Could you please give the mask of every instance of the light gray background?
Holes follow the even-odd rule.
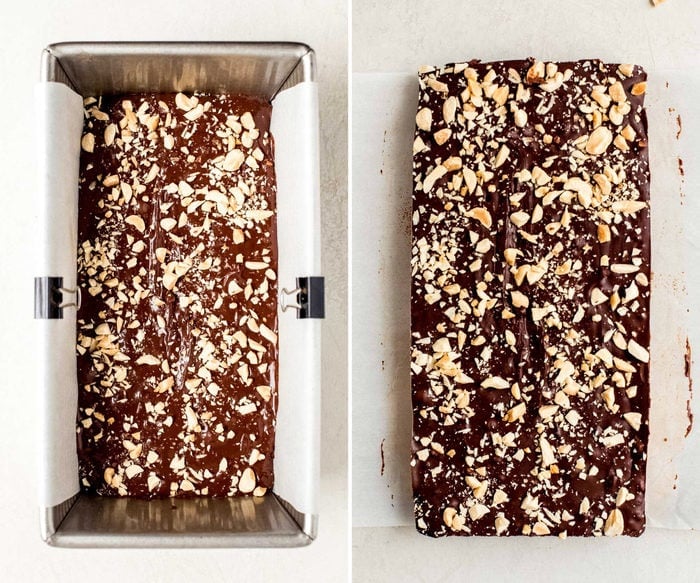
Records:
[[[473,58],[488,60],[528,57],[557,60],[598,57],[604,60],[638,62],[652,71],[677,71],[682,74],[673,77],[695,76],[700,49],[697,8],[693,3],[674,0],[654,9],[646,0],[584,0],[569,3],[559,0],[484,0],[431,2],[420,0],[412,2],[355,0],[353,4],[353,69],[355,82],[365,72],[414,73],[421,64],[435,65]],[[639,581],[700,581],[700,532],[650,529],[639,539],[508,539],[473,538],[432,540],[419,535],[411,527],[353,528],[353,572],[355,581],[485,581],[534,580],[601,581],[616,580]],[[355,111],[353,117],[354,210],[365,207],[356,200],[373,194],[356,189],[362,180],[355,171],[368,155],[355,130],[367,130]],[[696,160],[685,159],[687,204],[698,206],[692,198],[698,175]],[[683,111],[684,141],[698,138],[698,113],[696,104],[693,111]],[[362,322],[362,308],[353,302],[353,343],[372,322]],[[390,371],[403,355],[395,355],[387,364],[387,387],[377,387],[377,391],[401,391]],[[384,180],[395,180],[398,197],[406,182],[399,177],[386,177],[391,168],[383,167]],[[364,365],[357,347],[353,351],[353,367],[356,372]],[[700,329],[697,310],[690,315],[693,331]],[[383,266],[379,278],[396,272],[394,265]],[[392,285],[373,283],[373,288],[389,293]],[[354,415],[369,405],[353,401]],[[353,210],[353,224],[373,218],[360,216]],[[400,503],[408,493],[403,490],[396,493],[395,502]],[[353,270],[352,290],[365,284],[355,279]],[[390,139],[379,155],[388,157]],[[695,245],[689,253],[697,261],[698,249]],[[354,463],[365,451],[353,451]],[[683,92],[683,84],[668,89]],[[353,481],[363,474],[353,469]],[[406,221],[397,216],[397,229]],[[354,417],[353,430],[362,425]],[[363,258],[353,255],[353,266]],[[691,242],[698,230],[688,232]],[[366,99],[366,94],[358,92],[357,98]],[[695,102],[684,94],[682,101]],[[354,446],[363,441],[354,437]]]
[[[3,207],[0,216],[0,362],[3,400],[0,406],[0,521],[0,580],[8,583],[41,581],[72,582],[87,580],[139,582],[258,581],[344,581],[348,561],[346,443],[346,361],[347,349],[346,320],[347,70],[347,5],[341,0],[282,0],[274,1],[211,0],[195,2],[168,0],[101,2],[78,0],[4,3],[0,24],[0,93],[5,107],[0,119],[0,171]],[[34,361],[31,319],[33,315],[33,211],[31,204],[35,181],[32,92],[38,78],[41,51],[49,42],[91,40],[257,40],[306,42],[317,52],[321,124],[322,267],[326,278],[326,319],[323,326],[322,413],[322,466],[319,539],[303,549],[210,551],[202,550],[70,550],[49,548],[40,540],[35,471],[34,431],[36,420],[35,388],[32,384]]]

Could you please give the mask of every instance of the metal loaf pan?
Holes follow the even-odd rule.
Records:
[[[122,43],[61,43],[48,46],[43,52],[41,66],[41,81],[62,83],[82,96],[143,92],[203,91],[236,93],[259,96],[272,101],[280,93],[301,83],[315,81],[315,55],[307,45],[296,43],[199,43],[126,42]],[[291,547],[307,545],[316,537],[318,518],[316,514],[299,512],[287,501],[273,492],[261,498],[246,497],[157,500],[149,501],[130,498],[93,497],[78,493],[58,504],[40,507],[42,538],[50,545],[64,547]],[[318,403],[313,398],[308,407],[312,421],[317,422]],[[311,475],[317,480],[317,452],[311,452]],[[318,175],[317,149],[315,159],[303,161]],[[313,112],[311,134],[317,132],[318,114]]]

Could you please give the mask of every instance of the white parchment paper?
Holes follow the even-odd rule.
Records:
[[[77,263],[78,180],[79,172],[80,141],[83,122],[82,98],[64,85],[57,83],[45,83],[36,87],[35,102],[37,117],[38,170],[39,181],[35,203],[38,210],[36,276],[63,277],[63,286],[72,290],[76,286]],[[66,308],[62,319],[35,320],[37,344],[37,385],[40,392],[39,431],[39,497],[41,506],[51,507],[73,496],[79,489],[75,426],[77,410],[76,313],[74,308]]]
[[[411,422],[411,397],[409,369],[410,322],[410,255],[413,134],[418,93],[417,74],[355,74],[353,78],[353,272],[353,526],[393,526],[413,524],[410,466]],[[652,246],[651,369],[652,401],[646,499],[648,525],[671,528],[700,527],[700,502],[695,486],[700,478],[700,444],[695,431],[684,437],[689,425],[689,381],[685,374],[685,357],[689,326],[686,280],[698,290],[698,261],[691,265],[685,258],[689,241],[683,233],[691,207],[683,200],[678,158],[690,148],[690,141],[679,140],[676,116],[684,109],[677,96],[687,89],[689,81],[672,72],[650,72],[646,103],[649,118],[652,185]],[[695,207],[695,223],[700,217]]]
[[[280,93],[274,101],[271,125],[276,144],[275,161],[278,191],[278,212],[279,288],[294,289],[296,276],[320,275],[319,185],[318,163],[318,104],[316,83],[306,82]],[[317,514],[319,476],[320,324],[319,320],[297,320],[294,310],[279,313],[279,406],[277,424],[274,491],[302,513]],[[40,180],[36,203],[41,212],[37,246],[37,276],[63,276],[65,287],[75,287],[76,267],[79,159],[83,114],[82,97],[60,83],[41,83],[36,86],[37,134]],[[39,456],[40,506],[51,507],[77,494],[79,488],[75,430],[78,393],[75,356],[76,326],[75,309],[67,308],[61,320],[35,320],[39,347],[38,382],[41,403]]]
[[[278,194],[277,203],[278,213],[279,287],[294,290],[297,276],[321,275],[318,146],[318,100],[316,83],[306,82],[280,93],[273,102],[271,130],[275,140],[275,160]],[[321,321],[314,319],[297,319],[294,309],[279,313],[279,406],[277,420],[275,463],[275,491],[301,512],[317,514],[320,447],[320,339]]]

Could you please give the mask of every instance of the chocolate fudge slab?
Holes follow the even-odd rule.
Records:
[[[531,60],[485,63],[474,61],[420,71],[420,93],[413,150],[412,339],[413,450],[411,463],[417,529],[428,536],[479,535],[637,536],[643,532],[649,401],[650,210],[646,115],[643,106],[647,75],[640,67],[589,61],[547,63]]]
[[[254,98],[233,95],[137,94],[86,99],[80,170],[78,280],[82,295],[77,334],[79,397],[77,440],[81,487],[85,492],[108,496],[142,497],[262,495],[272,487],[277,385],[277,287],[276,194],[273,139],[269,132],[271,104]]]

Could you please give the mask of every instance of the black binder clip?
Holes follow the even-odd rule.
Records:
[[[69,307],[75,306],[79,310],[81,303],[81,294],[79,286],[73,289],[63,287],[63,277],[35,277],[34,293],[34,319],[63,319],[63,309]],[[64,300],[64,295],[71,295],[75,296],[74,300],[70,301]]]
[[[282,289],[281,302],[282,311],[285,312],[289,309],[293,309],[297,310],[297,317],[301,319],[306,319],[310,318],[319,319],[325,318],[325,286],[323,277],[313,276],[308,277],[298,277],[296,280],[297,287],[291,291],[286,288]],[[293,297],[296,303],[287,303],[287,297]]]

